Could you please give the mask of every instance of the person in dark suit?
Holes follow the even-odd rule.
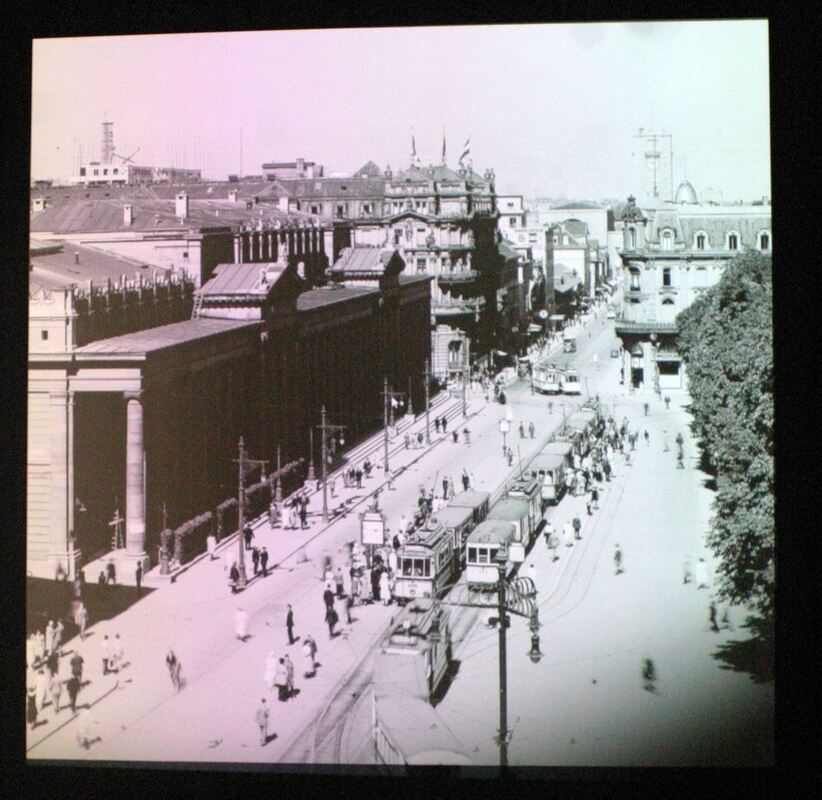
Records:
[[[142,563],[138,562],[135,572],[136,588],[137,597],[141,597],[141,585],[143,574],[143,570]]]
[[[288,636],[288,640],[289,645],[294,644],[295,640],[293,634],[294,622],[294,618],[292,606],[289,604],[287,607],[286,621],[286,625]]]

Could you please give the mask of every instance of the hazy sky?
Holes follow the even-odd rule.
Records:
[[[725,200],[770,196],[768,30],[766,21],[686,22],[365,29],[75,38],[38,40],[33,44],[32,177],[68,178],[81,158],[99,160],[103,113],[114,122],[115,149],[126,157],[139,147],[136,164],[200,167],[206,176],[221,179],[240,170],[241,127],[243,174],[260,174],[263,161],[306,157],[333,171],[354,171],[368,160],[397,169],[408,165],[412,128],[421,161],[439,163],[445,127],[449,162],[453,166],[469,133],[474,169],[495,168],[499,192],[583,198],[624,197],[639,190],[633,155],[638,127],[663,129],[673,135],[675,185],[686,175],[700,193],[707,186],[723,190]]]

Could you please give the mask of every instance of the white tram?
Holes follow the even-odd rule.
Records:
[[[453,496],[448,505],[448,507],[470,508],[472,512],[473,523],[476,525],[483,521],[487,515],[489,509],[490,493],[476,490],[466,490]]]
[[[586,455],[590,448],[590,443],[596,423],[597,415],[595,411],[591,410],[579,410],[570,415],[566,421],[565,425],[570,439],[574,444],[574,450],[577,455],[582,456]]]
[[[532,381],[534,389],[542,393],[563,394],[581,394],[580,374],[575,365],[576,357],[571,354],[563,353],[556,353],[543,359],[534,367]]]
[[[544,504],[556,504],[561,498],[565,489],[565,474],[571,460],[562,454],[543,451],[531,461],[529,468],[534,476],[539,481],[541,492],[541,498]],[[567,445],[570,452],[570,443],[563,443]]]
[[[544,360],[534,365],[532,373],[532,383],[534,390],[542,393],[555,394],[561,393],[562,389],[562,370],[558,368],[555,362]]]
[[[515,524],[509,521],[496,519],[486,519],[473,530],[466,543],[466,583],[470,589],[479,589],[490,590],[495,588],[498,580],[498,568],[495,560],[498,550],[502,547],[509,557],[506,569],[507,575],[515,565],[510,559],[510,547],[517,532]]]
[[[412,533],[397,553],[397,573],[395,577],[395,597],[400,604],[419,597],[437,597],[443,588],[452,582],[454,575],[454,561],[452,555],[453,533],[446,530],[436,515],[426,521],[424,527]]]
[[[530,506],[527,500],[520,498],[504,498],[497,502],[488,514],[487,520],[504,521],[512,523],[515,527],[515,533],[509,547],[509,559],[515,563],[522,563],[525,559],[525,555],[537,526],[532,523]]]
[[[474,514],[474,509],[467,507],[453,506],[449,505],[437,512],[437,521],[441,523],[450,542],[454,577],[463,570],[465,553],[464,545],[471,531],[475,527]]]

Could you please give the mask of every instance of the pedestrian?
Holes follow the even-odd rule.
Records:
[[[409,449],[411,441],[409,433],[405,433],[404,438],[404,443],[405,449]],[[439,432],[439,421],[437,418],[436,422],[437,426],[437,432]]]
[[[588,516],[592,516],[593,500],[593,494],[592,489],[589,489],[586,495],[586,508]]]
[[[444,414],[441,420],[441,426],[444,434],[447,430],[447,418]]]
[[[363,470],[366,478],[371,478],[371,473],[372,465],[367,457],[363,465]]]
[[[352,567],[351,574],[351,605],[354,606],[358,605],[360,594],[360,576],[357,570]]]
[[[614,558],[615,570],[615,574],[618,575],[622,573],[622,553],[618,544],[616,544],[615,547]]]
[[[550,548],[550,542],[551,538],[554,534],[554,528],[553,524],[550,520],[546,520],[545,525],[543,530],[543,534],[546,547]]]
[[[62,693],[62,682],[57,674],[52,674],[50,679],[49,688],[52,704],[56,714],[60,711],[60,701]]]
[[[300,501],[299,508],[300,527],[302,531],[307,528],[307,497],[301,496],[305,499]],[[357,475],[362,475],[359,471]]]
[[[418,448],[423,448],[424,436],[422,432],[417,433],[417,444]]]
[[[647,429],[645,429],[644,432],[644,438],[646,442],[646,446],[649,446],[650,442],[650,438],[649,433]]]
[[[535,439],[535,426],[533,422],[533,421],[529,423],[529,435],[531,439]]]
[[[326,587],[323,594],[324,604],[326,609],[333,607],[334,603],[334,593],[330,587]]]
[[[667,395],[664,399],[665,405],[667,411],[669,409],[670,401],[670,397],[668,396]]]
[[[383,604],[387,606],[391,601],[391,597],[389,585],[389,580],[387,570],[383,569],[380,573],[379,580],[379,589]]]
[[[254,537],[254,533],[250,525],[245,525],[243,532],[244,541],[246,550],[251,550],[251,544]]]
[[[591,495],[592,507],[594,510],[598,510],[599,491],[597,486],[592,484],[591,489]]]
[[[181,669],[181,663],[170,646],[165,659],[171,680],[175,688],[179,691],[182,684],[180,675]]]
[[[232,595],[236,593],[238,588],[238,584],[240,579],[240,573],[236,561],[232,563],[229,575]]]
[[[606,482],[610,482],[612,472],[612,468],[609,460],[606,458],[603,462],[602,468],[605,478]]]
[[[305,664],[305,668],[304,677],[308,678],[313,677],[316,673],[316,655],[318,651],[316,644],[311,634],[307,634],[304,640],[303,647],[303,652]]]
[[[357,487],[358,489],[362,488],[362,483],[363,473],[362,469],[357,469],[355,472]]]
[[[124,646],[119,634],[117,632],[112,643],[112,654],[114,661],[116,671],[119,672],[125,666]]]
[[[581,540],[580,532],[581,528],[581,522],[578,515],[575,515],[572,522],[573,527],[574,531],[574,540]]]
[[[243,608],[238,607],[235,612],[235,633],[238,640],[245,642],[248,637],[248,614]]]
[[[683,584],[687,584],[693,580],[690,561],[686,559],[683,565]]]
[[[72,714],[76,713],[76,704],[81,684],[79,679],[73,674],[66,682],[66,688],[69,700],[69,704]]]
[[[346,595],[344,607],[346,612],[347,623],[349,626],[352,622],[351,613],[351,608],[354,606],[353,589],[352,592]]]
[[[280,517],[280,513],[278,504],[274,498],[272,497],[268,510],[269,520],[269,524],[272,529],[279,527]]]
[[[454,430],[453,432],[452,430],[452,440],[454,444],[458,443],[458,430]]]
[[[113,559],[109,559],[106,568],[106,583],[112,585],[116,583],[116,569],[114,564]]]
[[[296,641],[293,634],[294,624],[294,618],[292,606],[289,604],[287,605],[286,622],[285,621],[288,637],[288,644],[293,645]]]
[[[50,619],[45,629],[45,654],[48,655],[53,651],[54,647],[55,624],[53,620]]]
[[[43,710],[48,694],[50,681],[45,669],[41,667],[37,672],[35,679],[35,689],[37,709],[38,713]]]
[[[435,426],[435,432],[438,434],[440,431],[440,422],[439,418],[435,418],[434,422]]]
[[[106,574],[104,570],[101,570],[98,577],[98,585],[105,585],[107,581],[106,580]]]
[[[107,675],[109,671],[109,663],[111,656],[111,642],[110,642],[107,634],[105,634],[101,643],[102,671],[103,675]]]
[[[292,697],[295,693],[294,678],[294,665],[288,654],[284,654],[283,661],[286,669],[287,683],[286,693],[288,698]]]
[[[567,521],[563,527],[563,540],[566,547],[570,547],[573,546],[574,536],[574,530],[572,525],[570,521]]]
[[[284,703],[287,699],[287,693],[288,681],[287,670],[285,666],[284,658],[280,657],[276,666],[273,682],[277,688],[279,701]]]
[[[78,684],[82,684],[83,671],[84,657],[77,651],[75,651],[70,660],[71,675],[78,680]]]
[[[255,720],[260,730],[260,745],[265,746],[268,741],[269,709],[266,703],[266,699],[262,697],[261,703],[256,712],[255,716]]]
[[[275,675],[278,659],[273,650],[266,655],[265,664],[265,669],[263,679],[265,686],[269,691],[273,691]]]
[[[715,602],[711,596],[709,607],[709,620],[712,632],[718,633],[720,629],[717,620],[717,610]]]
[[[266,546],[263,546],[260,551],[260,564],[261,570],[263,577],[267,577],[267,567],[269,556]]]
[[[656,679],[655,668],[653,661],[649,658],[645,658],[642,667],[642,675],[644,683],[644,689],[652,693],[655,691],[654,683]]]
[[[708,568],[704,558],[699,558],[695,568],[696,576],[697,589],[709,588]]]
[[[258,547],[254,546],[251,554],[253,566],[253,573],[255,576],[258,574],[260,557],[260,551]]]
[[[142,562],[138,561],[135,571],[136,592],[138,599],[141,595],[141,586],[143,574],[143,569]]]
[[[297,526],[297,505],[296,498],[292,498],[289,502],[288,507],[289,511],[288,528],[294,530]]]
[[[548,410],[549,414],[552,414],[553,412],[553,403],[554,402],[550,401],[548,403]]]
[[[644,404],[644,415],[647,417],[649,413],[649,405],[646,401]]]
[[[463,468],[461,479],[464,491],[468,491],[470,484],[470,478],[468,474],[467,469]]]
[[[521,421],[519,424],[519,435],[521,439],[525,439],[525,432],[524,423]]]
[[[329,484],[330,494],[333,499],[336,495],[335,489],[336,491],[336,476],[331,476]]]
[[[507,462],[509,467],[513,465],[513,458],[514,458],[512,449],[509,447],[506,452]]]
[[[49,675],[53,675],[57,673],[59,668],[59,656],[57,650],[51,650],[46,657],[45,664],[48,671]]]
[[[365,604],[370,604],[372,601],[372,584],[369,576],[363,571],[360,577],[359,584],[359,590],[361,601]]]
[[[394,534],[393,538],[392,539],[392,546],[396,552],[400,547],[400,543],[399,538],[397,534]]]
[[[26,719],[32,731],[36,727],[38,712],[36,698],[36,690],[34,686],[29,686],[27,690]]]
[[[337,598],[343,598],[343,584],[344,582],[342,568],[338,566],[334,576],[335,589]]]

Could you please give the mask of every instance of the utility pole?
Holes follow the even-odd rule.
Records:
[[[310,433],[310,454],[307,481],[316,481],[315,469],[313,459],[313,427],[311,427],[309,431]]]
[[[283,499],[281,483],[281,451],[279,443],[277,449],[277,473],[275,489],[275,502],[281,504]]]
[[[321,424],[319,428],[321,431],[321,455],[322,461],[321,472],[323,491],[323,522],[328,522],[327,485],[328,440],[328,433],[338,431],[341,433],[345,426],[339,425],[328,424],[326,420],[326,409],[324,404],[321,409]],[[340,444],[344,446],[344,440],[340,435]]]
[[[430,364],[428,359],[426,359],[425,366],[425,407],[426,429],[425,434],[426,444],[430,446],[430,431],[429,410],[430,400],[429,395],[430,373]]]
[[[395,392],[389,389],[387,377],[384,377],[384,387],[381,393],[384,399],[384,472],[387,476],[389,472],[389,422],[393,420],[393,410],[390,410],[397,398],[402,398],[404,393]]]
[[[239,443],[239,458],[234,460],[238,463],[239,478],[238,501],[238,529],[239,551],[238,569],[240,574],[239,587],[244,589],[247,584],[247,578],[244,559],[244,537],[243,533],[245,524],[245,492],[244,481],[247,470],[259,465],[264,469],[268,461],[248,459],[243,437],[241,436]]]
[[[469,368],[467,348],[467,337],[463,337],[463,368],[462,372],[463,376],[462,381],[462,413],[464,418],[467,418],[467,386],[469,378]]]
[[[498,600],[498,621],[499,629],[498,633],[499,649],[499,721],[498,740],[500,756],[500,769],[506,771],[508,764],[508,754],[507,750],[508,740],[507,717],[507,676],[506,629],[510,623],[505,613],[505,562],[498,563],[498,584],[497,588]]]

